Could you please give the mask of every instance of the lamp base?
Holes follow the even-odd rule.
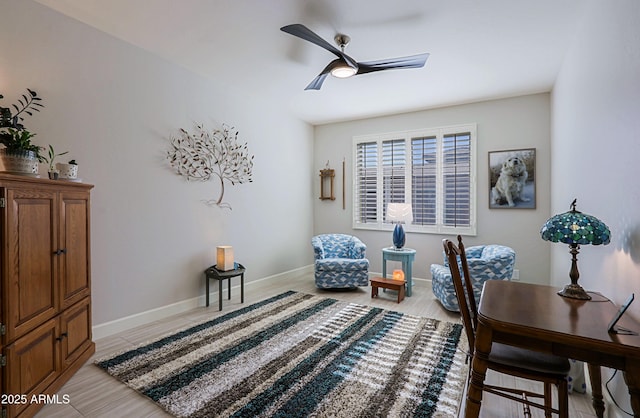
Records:
[[[580,285],[576,284],[567,284],[562,290],[557,292],[558,295],[569,298],[575,299],[586,300],[590,300],[592,299]]]
[[[401,224],[399,222],[395,227],[393,233],[393,242],[396,249],[401,249],[405,244],[405,240],[406,238],[404,230]]]

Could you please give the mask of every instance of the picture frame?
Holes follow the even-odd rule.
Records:
[[[536,148],[531,148],[507,150],[493,151],[488,152],[489,180],[489,209],[536,209]]]

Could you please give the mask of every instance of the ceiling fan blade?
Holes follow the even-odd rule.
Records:
[[[310,83],[305,88],[305,90],[320,90],[321,87],[327,76],[335,66],[344,63],[340,59],[336,59],[328,64],[316,78]]]
[[[325,40],[302,24],[292,24],[279,28],[284,32],[315,44],[331,52],[340,58],[341,58],[350,66],[357,69],[357,64],[355,60]]]
[[[339,56],[343,53],[334,46],[325,40],[302,24],[292,24],[280,28],[282,31],[305,40],[313,43],[333,53],[338,56]]]
[[[321,87],[328,74],[324,73],[325,74],[320,74],[310,83],[305,88],[305,90],[320,90]]]
[[[428,53],[411,56],[387,59],[357,63],[358,65],[358,69],[357,74],[363,74],[372,72],[392,69],[415,68],[420,68],[424,66],[429,55],[431,55]]]

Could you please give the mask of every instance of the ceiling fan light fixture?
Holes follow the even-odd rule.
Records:
[[[338,78],[347,78],[352,76],[356,74],[357,73],[357,69],[349,66],[345,64],[337,66],[331,70],[331,75]]]
[[[301,24],[292,24],[279,28],[284,32],[314,44],[334,54],[337,58],[330,62],[307,86],[304,90],[319,90],[326,78],[328,74],[338,78],[347,78],[357,75],[370,73],[385,70],[415,68],[423,68],[429,55],[430,54],[426,53],[410,56],[363,62],[358,62],[343,52],[350,41],[350,37],[343,34],[337,34],[333,39],[340,48],[339,49],[332,45],[305,26]]]

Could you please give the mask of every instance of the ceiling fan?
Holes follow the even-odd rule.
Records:
[[[333,38],[340,48],[338,49],[302,24],[292,24],[280,28],[285,32],[315,44],[331,52],[339,58],[330,62],[322,71],[304,90],[319,90],[323,83],[329,73],[338,78],[346,78],[355,75],[364,74],[377,71],[408,68],[420,68],[424,66],[429,55],[428,53],[420,54],[411,56],[363,62],[357,62],[343,51],[350,41],[350,37],[343,34],[338,34]]]

